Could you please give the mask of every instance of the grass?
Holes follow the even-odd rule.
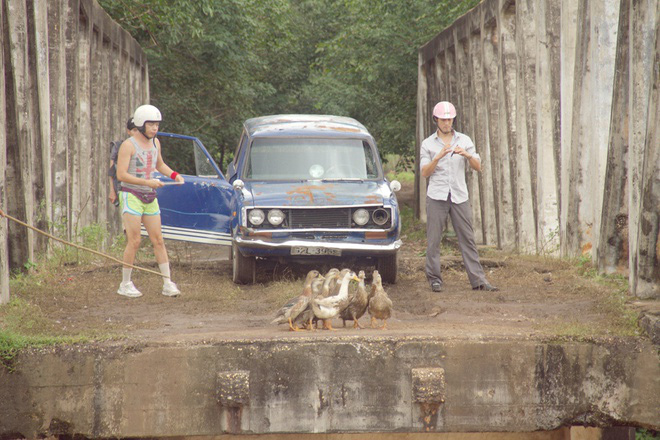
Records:
[[[0,322],[4,323],[0,329],[0,366],[13,373],[15,367],[16,356],[25,348],[38,348],[66,344],[86,343],[95,340],[107,340],[117,337],[110,335],[104,335],[92,332],[68,336],[53,335],[54,327],[52,322],[44,315],[39,307],[21,298],[14,298],[7,304],[0,307]]]
[[[419,219],[415,218],[414,213],[412,208],[404,205],[400,206],[400,210],[402,226],[402,234],[404,242],[421,242],[426,240],[426,224],[421,222]]]
[[[388,173],[387,177],[390,181],[394,180],[397,180],[402,183],[414,183],[415,177],[414,173],[410,171],[403,171],[399,172],[392,172]]]
[[[558,261],[569,263],[576,275],[593,295],[598,295],[600,300],[596,304],[597,310],[608,316],[609,320],[605,328],[599,328],[594,325],[586,325],[580,322],[562,323],[551,329],[560,339],[565,338],[576,340],[589,340],[594,334],[601,334],[627,337],[641,335],[641,330],[638,324],[638,313],[629,307],[628,302],[631,298],[629,290],[628,279],[621,275],[599,273],[592,263],[589,257],[581,257],[576,259],[564,259]],[[577,286],[579,290],[585,286]]]
[[[9,284],[11,292],[22,292],[21,296],[15,296],[8,304],[0,305],[0,365],[8,370],[13,372],[16,355],[22,350],[29,347],[35,348],[66,344],[73,344],[118,338],[118,335],[102,334],[95,331],[69,335],[58,335],[55,323],[44,314],[39,306],[31,302],[29,298],[35,298],[48,293],[51,289],[54,278],[66,266],[76,266],[102,261],[101,257],[58,242],[54,243],[49,257],[42,255],[24,265],[24,271],[13,271]],[[108,238],[108,233],[106,228],[97,224],[93,224],[82,229],[77,235],[76,242],[91,249],[101,249]],[[108,252],[116,258],[121,255],[125,242],[125,238],[122,234],[114,240]]]

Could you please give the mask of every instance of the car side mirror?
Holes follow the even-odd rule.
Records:
[[[389,185],[391,190],[394,192],[398,192],[401,188],[401,184],[399,181],[395,180],[392,180]]]
[[[233,183],[232,185],[235,190],[242,192],[243,189],[245,185],[243,181],[240,179],[236,179]]]

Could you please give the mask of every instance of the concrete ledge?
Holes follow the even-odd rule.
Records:
[[[660,368],[655,348],[649,342],[615,340],[601,343],[570,343],[558,344],[534,341],[446,341],[430,338],[313,337],[300,339],[238,340],[152,345],[109,345],[73,346],[26,352],[19,356],[15,372],[0,371],[0,437],[18,433],[29,438],[59,434],[92,437],[142,437],[280,433],[522,432],[553,429],[570,425],[607,426],[629,425],[659,428]]]

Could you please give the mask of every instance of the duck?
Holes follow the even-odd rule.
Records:
[[[365,314],[368,306],[369,294],[366,289],[364,280],[365,278],[365,273],[362,269],[358,274],[358,282],[357,289],[349,293],[349,304],[339,315],[343,322],[344,327],[346,327],[346,320],[353,320],[353,328],[361,329],[363,328],[359,323],[358,319]]]
[[[320,273],[316,270],[310,270],[305,279],[302,293],[298,296],[291,299],[277,311],[276,316],[270,324],[283,324],[288,322],[291,331],[299,331],[301,330],[297,324],[300,321],[297,321],[298,316],[308,307],[313,291],[312,286],[313,282],[321,277]]]
[[[314,314],[317,319],[323,320],[323,328],[329,330],[335,330],[332,326],[331,322],[332,318],[336,317],[348,304],[348,296],[349,284],[351,279],[358,281],[360,281],[353,271],[348,271],[343,277],[337,294],[324,298],[322,297],[314,298],[310,301]]]
[[[311,303],[308,303],[306,308],[292,321],[294,326],[302,327],[308,330],[316,330],[314,325],[317,321],[311,306]],[[319,276],[312,281],[311,286],[312,293],[310,298],[318,298],[321,293],[323,285],[325,281],[324,276]]]
[[[378,271],[374,269],[372,276],[372,281],[370,297],[368,306],[368,310],[371,317],[371,327],[374,328],[376,327],[377,318],[383,321],[383,325],[379,329],[386,329],[387,325],[387,319],[390,319],[392,308],[392,302],[382,286],[382,278]]]
[[[331,296],[331,293],[333,290],[340,272],[339,269],[333,268],[326,273],[325,278],[320,295],[322,297],[326,297]]]

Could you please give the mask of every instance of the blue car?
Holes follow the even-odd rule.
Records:
[[[192,151],[185,153],[185,161],[190,163],[190,170],[184,170],[185,185],[165,185],[159,191],[164,238],[232,246],[233,282],[243,284],[254,283],[258,264],[267,259],[308,264],[322,262],[343,268],[355,260],[374,266],[382,275],[384,282],[395,283],[397,278],[397,252],[402,243],[400,239],[401,221],[395,192],[402,186],[396,181],[389,182],[384,175],[375,141],[362,124],[352,118],[320,115],[274,115],[247,120],[233,160],[224,175],[198,138],[159,132],[164,154],[170,150],[169,142],[187,143]]]

